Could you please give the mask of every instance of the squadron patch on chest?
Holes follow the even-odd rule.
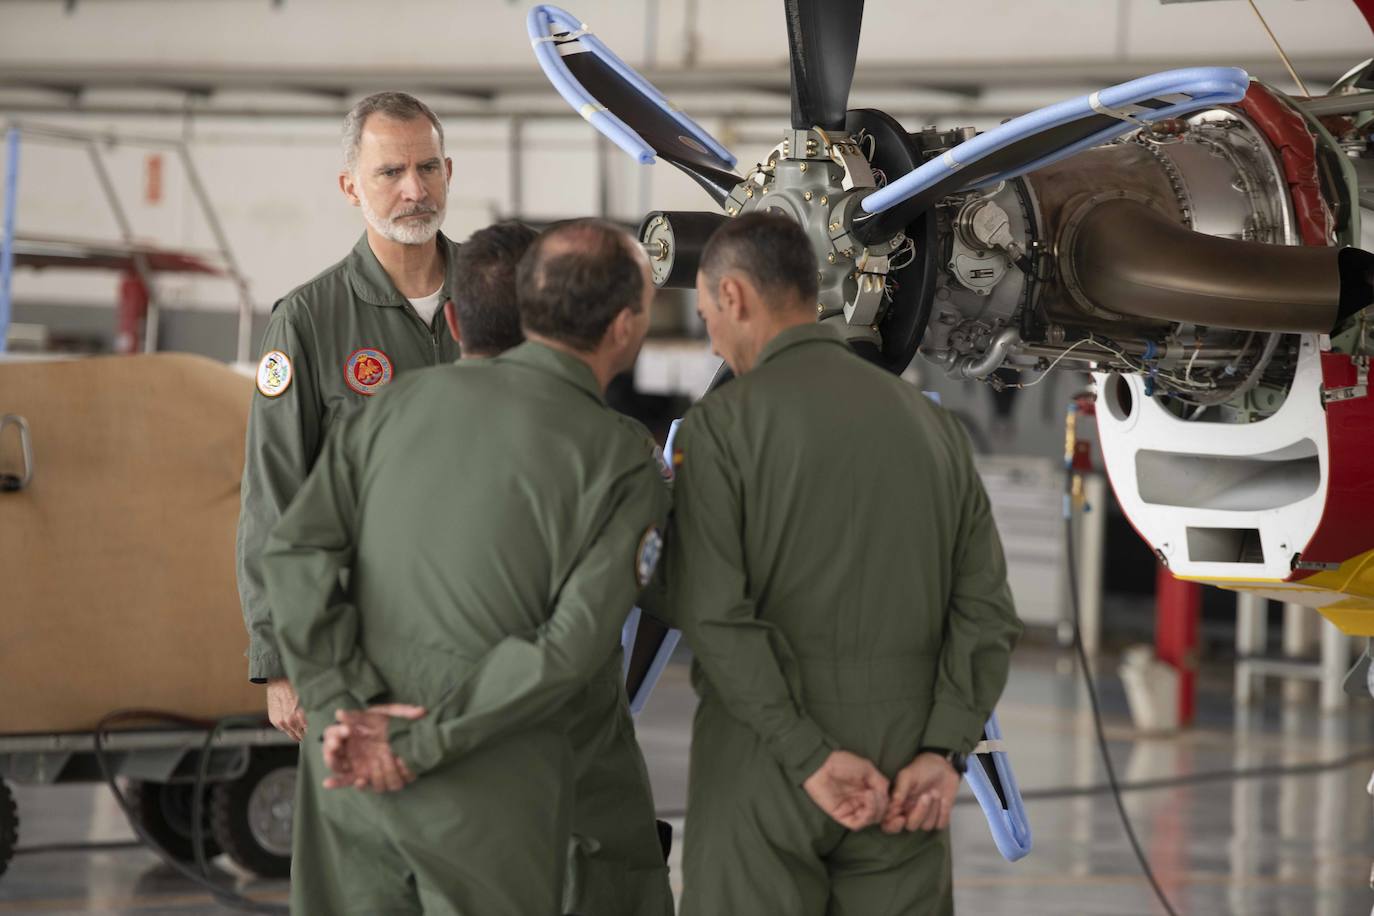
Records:
[[[288,389],[293,377],[293,368],[289,357],[281,350],[272,350],[263,356],[258,368],[256,377],[258,391],[263,395],[270,398],[278,397]]]
[[[371,395],[392,380],[394,374],[391,361],[381,350],[374,348],[362,348],[352,353],[347,360],[345,368],[345,381],[352,390],[364,395]]]
[[[663,537],[658,528],[652,526],[646,530],[641,540],[636,555],[636,579],[640,588],[647,586],[654,574],[661,556],[663,545]]]

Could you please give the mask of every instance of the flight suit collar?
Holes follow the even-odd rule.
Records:
[[[828,324],[808,323],[789,328],[778,334],[763,347],[756,362],[756,366],[762,365],[787,350],[800,345],[813,342],[837,344],[843,346],[844,342],[836,331]]]
[[[578,358],[535,341],[527,341],[504,353],[502,358],[546,372],[557,377],[582,390],[604,404],[604,397],[596,378],[590,367]]]
[[[347,269],[350,285],[355,296],[361,300],[377,306],[402,307],[408,304],[408,299],[399,292],[370,247],[365,230],[347,259]],[[444,299],[449,299],[456,286],[454,270],[458,245],[439,232],[436,237],[440,253],[445,262],[445,278],[442,290]]]

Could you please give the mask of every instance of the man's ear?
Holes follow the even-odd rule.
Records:
[[[617,314],[610,327],[610,341],[615,348],[619,349],[625,347],[633,338],[635,330],[634,326],[636,313],[627,305]]]
[[[752,312],[750,300],[751,287],[738,274],[728,273],[722,276],[718,286],[717,302],[723,310],[729,312],[733,320],[737,322],[747,320]]]
[[[453,163],[451,157],[445,157],[444,161],[446,173],[446,184],[451,183],[453,172]]]
[[[460,347],[462,343],[460,323],[459,324],[455,305],[451,299],[445,302],[443,307],[445,320],[451,336],[455,342],[459,343]]]
[[[346,170],[339,172],[338,180],[340,189],[352,206],[356,207],[360,205],[360,201],[356,191],[356,183],[353,174]]]

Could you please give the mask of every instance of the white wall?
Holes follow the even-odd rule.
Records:
[[[281,67],[338,66],[342,61],[376,67],[425,65],[462,67],[523,66],[530,63],[524,20],[531,3],[500,0],[406,0],[382,4],[371,0],[287,0],[277,9],[267,0],[79,0],[76,13],[68,16],[59,0],[7,0],[0,8],[0,60],[11,62],[104,62]],[[1268,53],[1269,42],[1242,0],[1162,4],[1155,0],[867,0],[861,56],[870,62],[1001,60],[1180,57],[1221,52],[1248,55]],[[781,3],[770,0],[698,0],[699,65],[787,60]],[[1368,55],[1370,33],[1351,0],[1261,0],[1259,5],[1292,54]],[[566,0],[562,5],[580,16],[629,62],[641,63],[647,5],[641,0]],[[659,0],[656,50],[661,64],[680,62],[687,48],[686,0]]]
[[[317,119],[246,124],[217,120],[198,123],[188,146],[259,309],[344,256],[362,231],[362,215],[345,200],[336,183],[341,157],[336,123]],[[120,233],[85,149],[28,138],[21,145],[16,226],[20,237],[51,236],[113,241]],[[534,219],[570,217],[597,213],[597,136],[578,118],[532,122],[524,126],[521,167],[525,216]],[[207,252],[215,247],[213,236],[192,194],[175,153],[163,152],[163,196],[158,204],[145,201],[148,146],[101,144],[104,157],[137,239],[168,248]],[[444,231],[459,239],[512,210],[508,122],[466,120],[446,127],[454,174]],[[113,303],[115,280],[109,273],[66,270],[16,271],[13,290],[16,300],[60,304]],[[159,297],[167,304],[211,308],[236,308],[236,290],[224,281],[164,274],[158,281]],[[639,219],[639,167],[612,148],[605,152],[612,177],[611,216],[632,221]],[[710,204],[694,184],[670,168],[652,168],[650,206],[696,210]],[[42,123],[91,130],[174,136],[165,125],[143,119],[45,117]]]
[[[73,16],[54,0],[8,0],[0,5],[0,68],[27,62],[66,66],[341,67],[357,70],[426,67],[533,69],[523,23],[527,5],[492,0],[376,2],[372,0],[289,0],[278,10],[266,0],[81,0]],[[1050,101],[1042,93],[1018,91],[1018,72],[998,67],[1004,61],[1114,59],[1214,63],[1269,54],[1268,41],[1242,1],[1160,5],[1156,0],[868,0],[861,59],[867,63],[936,60],[985,63],[996,91],[980,103],[1013,113]],[[361,219],[337,191],[337,117],[238,119],[221,116],[158,118],[34,115],[28,119],[80,128],[186,137],[260,309],[345,254],[361,229]],[[17,224],[21,234],[115,239],[116,229],[84,151],[29,142],[21,153]],[[534,219],[596,212],[598,159],[596,135],[577,118],[526,122],[522,166],[524,213]],[[461,237],[512,209],[508,119],[450,119],[446,124],[455,177],[446,232]],[[164,154],[164,198],[155,205],[143,200],[147,149],[115,145],[107,153],[113,176],[139,238],[172,248],[208,248],[213,240],[182,179],[175,157]],[[699,65],[787,64],[780,3],[700,0],[698,23],[709,37],[699,48]],[[1261,6],[1292,54],[1315,58],[1348,57],[1352,65],[1370,52],[1370,32],[1350,0],[1262,0]],[[652,167],[647,196],[642,194],[640,170],[616,149],[606,150],[611,216],[636,221],[646,208],[707,209],[710,204],[694,184],[667,166]],[[110,303],[115,281],[107,274],[23,271],[15,278],[16,299],[58,303]],[[643,2],[566,1],[632,63],[641,60],[646,6]],[[786,98],[740,96],[738,101],[776,110],[771,118],[703,119],[705,125],[735,149],[745,167],[762,158],[785,118]],[[994,123],[993,115],[949,119],[938,112],[967,107],[966,100],[915,92],[856,95],[855,104],[902,106],[946,125]],[[207,308],[233,308],[235,292],[224,282],[168,278],[158,287],[166,303]],[[661,67],[680,62],[687,49],[684,0],[661,0],[656,51]],[[720,98],[680,98],[686,108]]]

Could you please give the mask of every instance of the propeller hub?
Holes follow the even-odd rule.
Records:
[[[901,234],[865,245],[851,231],[861,197],[875,189],[875,175],[859,143],[850,134],[814,128],[788,131],[763,164],[756,166],[723,204],[728,217],[761,210],[780,211],[800,224],[810,237],[818,265],[818,319],[839,326],[847,339],[881,346],[880,323],[890,298],[888,279],[891,257],[906,241]]]

